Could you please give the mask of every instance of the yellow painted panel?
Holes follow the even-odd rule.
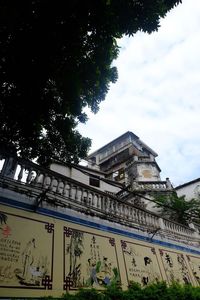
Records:
[[[200,257],[191,255],[187,255],[187,259],[193,275],[194,275],[196,285],[200,285]]]
[[[43,289],[47,287],[51,289],[52,287],[53,261],[53,251],[54,225],[50,223],[36,220],[31,218],[18,216],[13,214],[4,213],[0,216],[4,219],[1,226],[0,241],[0,287],[4,287],[17,288],[21,287],[39,289]]]
[[[64,272],[65,276],[65,286],[64,284],[65,289],[71,289],[83,287],[90,287],[99,288],[107,286],[112,283],[116,283],[120,281],[119,267],[118,264],[116,247],[115,243],[115,239],[107,236],[74,229],[75,228],[70,228],[64,227],[64,257],[65,261],[64,264],[65,268]]]
[[[142,285],[146,285],[153,282],[157,282],[163,280],[155,248],[151,245],[142,245],[135,242],[130,242],[121,240],[121,246],[123,250],[124,263],[126,270],[126,274],[128,282],[137,282]]]
[[[174,251],[169,250],[159,249],[164,269],[169,283],[175,281],[179,282],[180,283],[186,283],[184,284],[192,283],[192,279],[188,269],[184,255],[182,253],[178,253]]]

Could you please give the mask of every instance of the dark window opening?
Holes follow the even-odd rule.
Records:
[[[122,168],[117,171],[113,173],[113,177],[115,181],[119,181],[125,178],[125,175],[124,168]]]
[[[91,186],[100,187],[100,179],[99,178],[91,177],[89,179],[89,183]]]

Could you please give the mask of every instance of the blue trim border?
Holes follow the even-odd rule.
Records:
[[[62,220],[71,222],[80,225],[111,233],[124,236],[138,240],[144,241],[149,243],[150,244],[154,244],[178,250],[195,254],[200,255],[200,250],[191,249],[183,246],[173,244],[173,243],[162,241],[157,239],[153,239],[151,242],[149,238],[136,233],[126,231],[126,230],[114,228],[115,227],[108,226],[91,221],[82,219],[77,217],[68,215],[60,212],[50,210],[45,208],[39,207],[38,206],[36,213],[50,217],[53,217]],[[0,203],[4,205],[13,207],[27,211],[34,212],[34,205],[29,204],[10,199],[4,197],[0,197]]]

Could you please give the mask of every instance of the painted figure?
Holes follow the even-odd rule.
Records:
[[[34,261],[34,249],[36,248],[35,243],[35,239],[33,238],[28,242],[26,247],[22,254],[23,270],[22,277],[27,280],[29,279],[30,273],[30,268],[32,265]]]

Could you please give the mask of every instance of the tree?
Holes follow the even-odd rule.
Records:
[[[16,1],[12,0],[0,0],[0,15],[1,21],[0,38],[1,42],[0,57],[1,78],[0,83],[0,148],[4,147],[5,151],[12,149],[21,156],[27,158],[33,158],[38,157],[40,162],[48,162],[50,158],[54,156],[65,161],[69,160],[76,162],[85,156],[91,143],[90,139],[82,137],[76,130],[77,122],[87,122],[87,117],[83,109],[88,106],[95,114],[98,110],[100,102],[105,99],[110,83],[117,81],[117,70],[112,64],[117,57],[119,50],[116,41],[124,35],[133,35],[139,30],[150,33],[158,29],[160,18],[165,16],[167,12],[182,0],[73,0],[69,1],[25,0]]]
[[[171,193],[173,194],[165,195],[158,195],[154,197],[154,199],[156,203],[155,207],[159,208],[161,216],[168,218],[175,221],[176,222],[186,225],[190,224],[192,222],[200,222],[200,203],[199,199],[195,199],[187,200],[186,201],[185,196],[182,196],[178,197],[176,192]]]

